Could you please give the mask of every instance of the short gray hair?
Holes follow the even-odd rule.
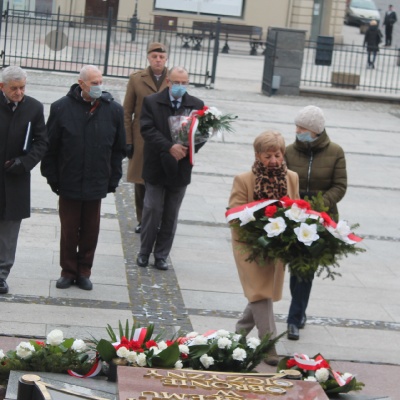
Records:
[[[94,70],[99,72],[101,73],[100,69],[97,66],[93,65],[86,65],[81,69],[80,73],[79,78],[84,81],[86,81],[88,77],[88,74],[89,72]]]
[[[168,75],[169,76],[175,71],[181,73],[183,72],[187,74],[188,76],[189,74],[186,68],[182,66],[174,66],[169,70]]]
[[[2,71],[2,75],[1,82],[6,83],[6,84],[12,81],[19,81],[26,80],[27,78],[27,74],[21,67],[17,66],[10,66],[6,68]]]

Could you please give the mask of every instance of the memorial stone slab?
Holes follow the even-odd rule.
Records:
[[[303,399],[322,400],[329,399],[318,383],[295,380],[283,379],[281,374],[241,374],[186,370],[171,370],[128,367],[118,366],[118,388],[119,400],[160,400],[164,399],[175,400],[242,400],[249,399],[262,400],[273,399],[278,395],[280,399]]]

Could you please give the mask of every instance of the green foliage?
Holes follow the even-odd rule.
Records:
[[[303,222],[309,225],[316,225],[317,233],[320,237],[309,246],[299,241],[294,229],[300,226],[300,222],[289,219],[284,212],[291,207],[277,209],[272,218],[282,217],[286,224],[286,229],[277,236],[269,237],[264,229],[269,222],[269,218],[265,214],[265,209],[258,210],[254,214],[255,220],[241,226],[238,219],[231,224],[232,229],[237,229],[239,246],[242,252],[248,256],[246,260],[250,262],[254,261],[261,265],[265,265],[267,258],[287,264],[291,273],[300,279],[311,280],[315,273],[319,276],[324,273],[326,278],[333,279],[341,274],[333,270],[340,266],[339,261],[344,257],[362,252],[366,250],[353,244],[348,243],[332,235],[325,225],[311,215]],[[323,200],[321,194],[313,198],[317,207],[321,209]],[[359,225],[353,225],[350,229],[355,229]]]

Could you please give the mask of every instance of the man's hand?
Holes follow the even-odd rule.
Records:
[[[169,153],[178,161],[186,157],[188,149],[184,146],[180,144],[175,144],[169,149]]]
[[[18,175],[22,174],[26,172],[25,168],[23,164],[19,158],[17,158],[12,160],[6,161],[5,166],[5,170],[10,173],[12,173]]]
[[[126,147],[126,156],[130,159],[132,159],[134,152],[134,148],[133,144],[127,144]]]

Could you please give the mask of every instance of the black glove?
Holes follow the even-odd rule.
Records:
[[[108,193],[115,193],[116,189],[116,187],[110,186],[109,185],[107,192]]]
[[[26,172],[25,168],[23,164],[19,158],[17,158],[6,162],[5,164],[5,168],[6,172],[12,173],[18,175],[22,174]]]
[[[59,184],[57,183],[49,183],[50,186],[52,191],[56,194],[59,195]]]
[[[134,147],[133,144],[127,144],[126,147],[126,156],[130,159],[132,159],[134,151]]]

